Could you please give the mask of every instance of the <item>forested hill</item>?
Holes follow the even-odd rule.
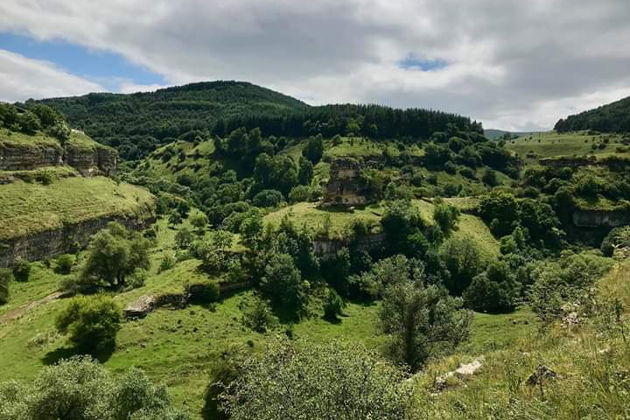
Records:
[[[481,124],[471,122],[469,118],[437,111],[417,109],[404,110],[375,105],[332,105],[313,107],[286,95],[245,82],[218,81],[197,83],[158,90],[154,92],[129,94],[94,93],[78,97],[54,98],[40,101],[62,112],[73,127],[81,129],[97,141],[117,148],[122,158],[132,160],[142,158],[160,145],[169,143],[178,138],[193,140],[199,137],[203,139],[215,135],[224,136],[236,128],[245,127],[249,129],[260,127],[264,135],[299,137],[321,134],[325,136],[353,134],[376,138],[428,138],[433,132],[445,130],[450,123],[461,129],[482,132]]]
[[[116,147],[124,158],[137,159],[154,149],[157,145],[166,143],[192,130],[207,130],[215,124],[217,120],[247,113],[253,113],[269,115],[281,114],[308,107],[305,103],[280,93],[245,82],[218,81],[196,83],[149,92],[129,94],[93,93],[83,96],[45,99],[40,101],[62,112],[73,127],[81,129],[100,142]]]
[[[585,130],[596,130],[602,132],[630,132],[630,97],[587,111],[561,119],[557,122],[554,128],[557,131],[561,132]]]

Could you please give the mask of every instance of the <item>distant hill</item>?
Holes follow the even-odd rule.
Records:
[[[152,92],[129,94],[94,93],[78,97],[56,98],[39,101],[51,106],[64,114],[71,125],[82,130],[99,142],[116,148],[123,159],[131,160],[140,159],[158,147],[179,138],[190,141],[200,138],[204,140],[215,135],[223,136],[240,127],[252,128],[260,127],[264,135],[292,137],[304,137],[317,134],[328,136],[351,134],[367,136],[374,138],[404,138],[426,139],[436,131],[445,131],[450,123],[462,130],[472,129],[481,133],[481,124],[471,122],[469,118],[437,111],[420,109],[396,109],[375,105],[331,105],[312,107],[294,98],[245,82],[217,81],[196,83],[178,87],[172,87]]]
[[[485,129],[484,132],[485,137],[492,140],[497,140],[503,138],[507,135],[509,135],[510,139],[514,139],[520,137],[529,135],[535,132],[514,132],[496,129]]]
[[[155,91],[129,94],[95,93],[77,97],[53,98],[40,101],[62,112],[71,125],[84,131],[99,142],[116,147],[122,156],[129,159],[138,158],[155,148],[156,144],[166,143],[183,134],[192,130],[207,130],[215,124],[217,120],[247,113],[270,114],[283,114],[289,111],[308,107],[305,103],[285,95],[245,82],[219,81],[195,83],[177,87],[171,87]]]
[[[554,129],[559,132],[586,130],[594,130],[602,132],[613,132],[617,133],[630,132],[630,97],[587,111],[561,119],[556,124]]]

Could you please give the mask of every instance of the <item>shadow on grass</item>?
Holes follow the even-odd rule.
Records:
[[[42,358],[42,362],[46,365],[53,365],[64,359],[68,359],[74,356],[84,355],[88,355],[102,363],[106,362],[113,354],[116,348],[115,343],[101,346],[98,350],[87,350],[76,347],[62,347],[49,352]]]

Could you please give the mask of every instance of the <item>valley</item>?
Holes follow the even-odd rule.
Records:
[[[373,105],[328,105],[314,107],[280,93],[242,82],[207,82],[137,94],[100,94],[0,105],[0,398],[0,418],[12,419],[42,408],[56,387],[34,390],[32,399],[16,399],[15,387],[41,383],[43,372],[85,372],[102,368],[114,385],[108,397],[115,402],[129,380],[148,402],[127,418],[281,418],[291,405],[290,418],[330,418],[341,409],[340,396],[359,414],[339,418],[622,418],[628,415],[630,348],[626,342],[630,293],[630,139],[624,131],[580,127],[580,131],[537,132],[510,139],[487,139],[480,123],[463,116],[420,109],[403,110]],[[66,399],[73,405],[89,388],[86,384]],[[52,374],[52,378],[70,385],[72,375]],[[136,369],[143,370],[142,384],[131,381]]]

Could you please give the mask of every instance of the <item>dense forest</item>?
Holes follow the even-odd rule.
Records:
[[[125,94],[95,93],[79,97],[45,99],[41,102],[51,106],[62,113],[73,127],[81,129],[96,140],[116,148],[122,157],[129,160],[134,160],[144,157],[158,146],[169,143],[178,138],[193,139],[198,136],[206,138],[216,135],[223,136],[240,127],[249,129],[260,128],[264,135],[303,137],[319,134],[326,136],[353,134],[379,138],[427,139],[433,132],[444,130],[448,124],[454,124],[461,129],[472,129],[482,134],[481,124],[472,122],[468,118],[436,111],[417,109],[402,110],[373,105],[338,105],[311,107],[295,99],[249,83],[220,81],[199,83],[163,89],[148,93]],[[32,106],[32,100],[25,105]]]
[[[591,130],[603,132],[608,132],[623,133],[630,132],[630,97],[611,103],[603,106],[561,119],[555,125],[554,130],[561,132],[584,130]]]

